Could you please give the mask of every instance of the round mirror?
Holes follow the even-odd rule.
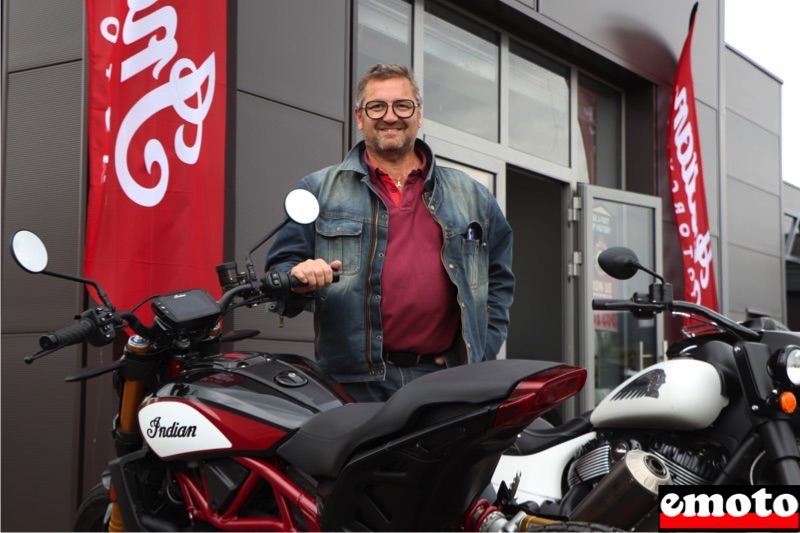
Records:
[[[295,189],[286,196],[285,203],[285,210],[287,215],[294,221],[300,224],[309,224],[315,221],[319,214],[320,206],[315,196],[309,191],[302,189]]]
[[[602,270],[616,279],[625,280],[632,278],[639,270],[640,265],[637,257],[633,251],[624,247],[612,247],[605,250],[598,256],[597,260]]]
[[[37,235],[27,230],[21,230],[14,234],[11,245],[12,256],[20,267],[29,272],[34,273],[39,273],[45,270],[48,262],[48,254],[45,245]]]

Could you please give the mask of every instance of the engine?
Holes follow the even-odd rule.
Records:
[[[658,458],[668,470],[671,478],[671,483],[677,485],[689,485],[710,484],[726,463],[727,458],[723,450],[714,444],[687,438],[678,433],[672,432],[658,433],[622,431],[598,431],[596,438],[584,444],[576,454],[565,475],[564,497],[560,504],[560,514],[570,516],[579,503],[591,493],[594,489],[630,451],[637,450],[647,452]],[[620,505],[627,505],[623,500]]]

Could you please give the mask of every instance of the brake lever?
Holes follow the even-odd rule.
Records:
[[[42,350],[32,355],[28,356],[23,359],[26,364],[32,364],[36,360],[51,354],[55,352],[61,348],[52,348],[50,349]]]

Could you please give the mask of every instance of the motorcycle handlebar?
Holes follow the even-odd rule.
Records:
[[[635,298],[627,300],[599,299],[592,300],[592,309],[604,311],[627,311],[645,316],[649,314],[660,313],[667,310],[678,311],[699,315],[712,321],[727,331],[744,340],[756,341],[761,338],[759,333],[699,304],[677,300],[669,302],[641,302]]]
[[[291,289],[306,285],[299,280],[299,279],[285,271],[268,271],[262,279],[254,282],[244,283],[233,288],[225,292],[218,302],[220,308],[224,313],[237,295],[253,292],[260,293],[267,299],[281,299],[286,298],[293,294]],[[338,282],[341,274],[337,271],[333,271],[333,282]]]
[[[94,333],[96,326],[94,322],[87,318],[81,318],[78,323],[66,327],[51,333],[41,336],[39,340],[40,346],[45,350],[53,350],[61,348],[81,342]]]
[[[619,310],[623,311],[640,310],[649,310],[655,312],[661,312],[665,310],[665,305],[657,303],[648,303],[636,302],[629,300],[598,300],[592,300],[592,308],[595,310]]]
[[[99,327],[108,328],[105,322],[114,323],[114,327],[122,326],[124,322],[139,335],[150,338],[158,333],[153,327],[142,324],[136,316],[130,312],[110,312],[102,318],[95,317],[88,311],[90,318],[85,313],[76,323],[40,337],[39,344],[44,351],[51,353],[59,349],[88,340],[94,344],[104,344],[113,338],[113,333],[102,338],[95,339]],[[286,298],[292,294],[291,289],[305,285],[287,272],[275,271],[269,271],[262,279],[252,282],[240,284],[230,289],[224,293],[218,302],[221,313],[224,314],[236,296],[250,293],[254,296],[260,296],[264,299],[279,298]],[[334,272],[334,282],[339,282],[339,272]]]

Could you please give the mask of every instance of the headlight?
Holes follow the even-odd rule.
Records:
[[[779,352],[775,361],[778,364],[776,370],[784,376],[793,386],[800,386],[800,347],[792,345],[785,347]]]
[[[787,354],[786,365],[786,373],[789,380],[796,386],[800,385],[800,348],[795,347]]]

